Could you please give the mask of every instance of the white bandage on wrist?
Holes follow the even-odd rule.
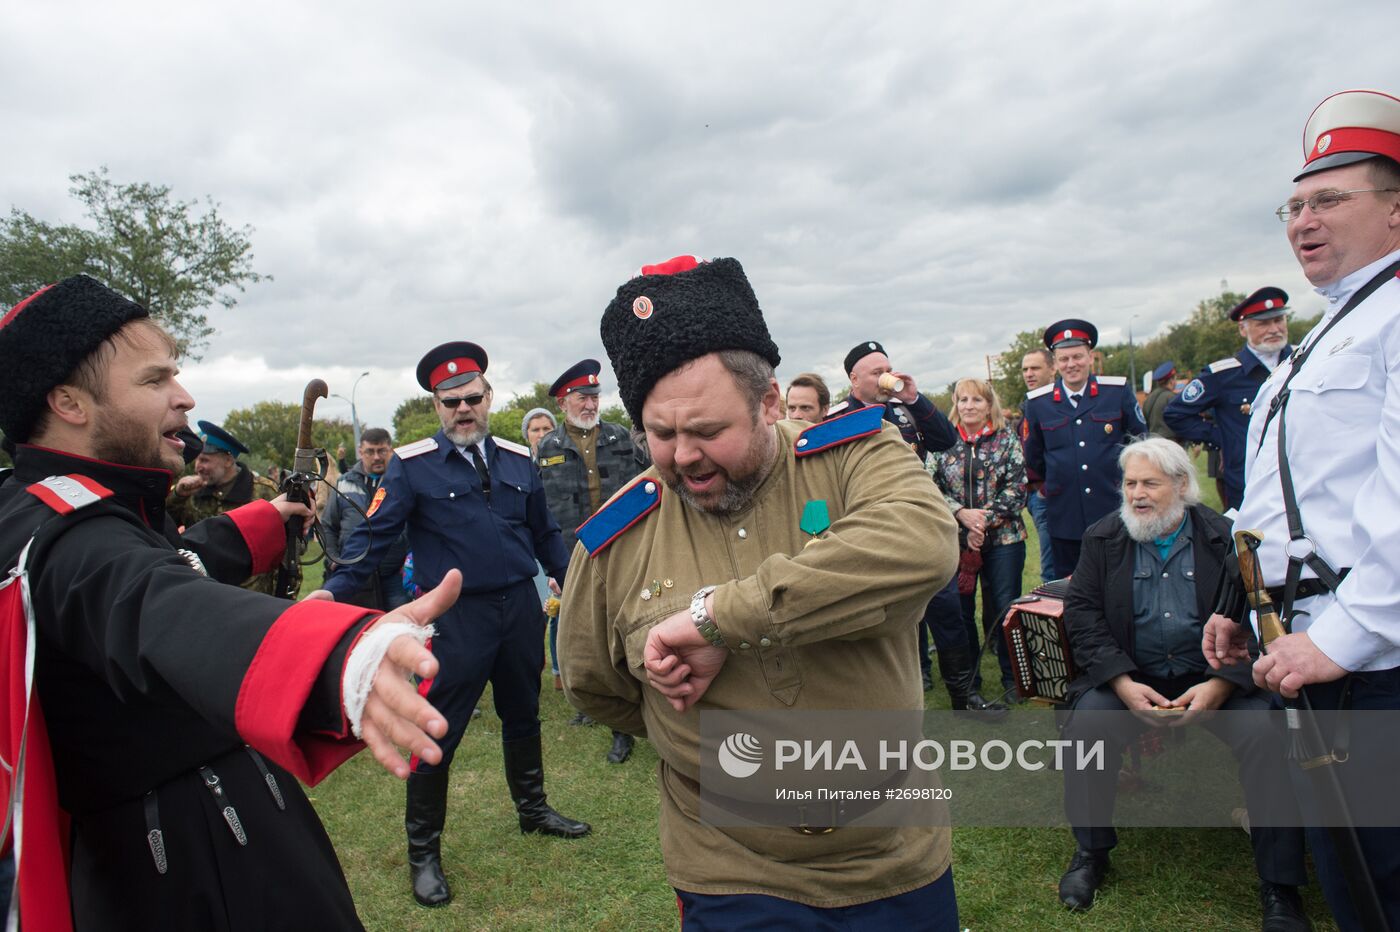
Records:
[[[391,622],[378,625],[361,637],[350,653],[342,682],[342,700],[346,716],[357,739],[362,737],[361,720],[365,704],[371,691],[380,665],[392,641],[403,634],[423,645],[434,633],[434,626],[421,626],[408,622]],[[405,679],[411,680],[412,674],[405,670]]]

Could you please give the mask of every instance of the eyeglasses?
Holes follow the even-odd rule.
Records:
[[[443,397],[438,399],[439,403],[448,408],[454,410],[464,402],[470,407],[474,407],[480,404],[486,396],[483,392],[460,397]]]
[[[1350,199],[1352,195],[1362,193],[1400,192],[1398,188],[1384,188],[1382,189],[1357,189],[1346,191],[1323,191],[1304,200],[1290,200],[1275,211],[1280,221],[1287,222],[1298,218],[1305,205],[1315,214],[1327,211]]]

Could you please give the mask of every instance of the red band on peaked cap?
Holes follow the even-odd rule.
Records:
[[[54,283],[43,287],[29,296],[23,299],[12,307],[0,320],[0,328],[4,327],[12,321],[18,314],[21,310],[46,292],[55,287]]]
[[[1090,342],[1090,337],[1087,332],[1075,329],[1059,331],[1055,336],[1055,342],[1072,339],[1078,339],[1086,342]]]
[[[555,397],[561,399],[571,392],[577,389],[599,386],[599,381],[597,376],[593,374],[589,374],[571,381],[559,387],[558,391],[555,393]]]
[[[1286,307],[1285,303],[1273,298],[1271,298],[1252,303],[1240,309],[1239,314],[1240,319],[1246,318],[1252,315],[1263,312],[1273,310],[1281,310]]]
[[[433,369],[430,374],[429,383],[435,388],[443,382],[452,377],[474,372],[480,373],[481,369],[477,361],[469,357],[458,357],[444,362]]]
[[[673,275],[692,270],[701,263],[694,255],[680,255],[672,258],[664,262],[650,265],[642,265],[639,275]]]
[[[1319,158],[1342,153],[1357,152],[1386,156],[1400,163],[1400,134],[1372,128],[1344,127],[1321,133],[1308,156],[1304,167]]]

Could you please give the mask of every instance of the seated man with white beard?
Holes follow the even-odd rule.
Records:
[[[1111,816],[1123,747],[1154,725],[1178,724],[1200,712],[1269,709],[1269,700],[1253,686],[1248,664],[1209,670],[1200,646],[1204,622],[1210,617],[1218,578],[1232,548],[1230,523],[1200,502],[1195,469],[1187,454],[1175,442],[1153,437],[1126,445],[1118,458],[1122,474],[1122,507],[1090,526],[1066,597],[1064,617],[1079,677],[1071,684],[1062,739],[1107,743],[1104,769],[1066,769],[1063,797],[1078,848],[1058,887],[1061,901],[1072,910],[1089,910],[1107,869],[1109,852],[1117,842]],[[1296,888],[1306,880],[1301,830],[1262,827],[1296,824],[1295,818],[1252,791],[1273,779],[1283,750],[1274,732],[1251,727],[1254,717],[1220,715],[1204,719],[1205,726],[1230,745],[1240,764],[1240,777],[1255,825],[1251,834],[1263,908],[1263,928],[1268,932],[1309,928]],[[1125,710],[1149,713],[1140,717],[1077,714]]]

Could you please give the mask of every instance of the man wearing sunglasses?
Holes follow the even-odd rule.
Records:
[[[1254,399],[1265,379],[1293,353],[1288,338],[1288,294],[1277,287],[1264,287],[1251,294],[1231,310],[1228,317],[1237,323],[1246,345],[1232,356],[1211,363],[1176,396],[1168,402],[1162,417],[1179,438],[1211,444],[1219,448],[1223,460],[1220,481],[1224,508],[1238,508],[1243,501],[1247,432]]]
[[[561,816],[547,804],[544,788],[538,708],[544,637],[543,618],[533,579],[542,564],[557,594],[569,560],[528,448],[488,435],[492,390],[485,376],[489,358],[480,345],[453,341],[429,351],[417,366],[417,382],[431,394],[442,428],[435,436],[397,448],[367,510],[368,520],[353,531],[343,547],[350,553],[369,552],[361,562],[338,568],[325,587],[338,602],[353,598],[406,528],[420,583],[428,589],[455,567],[464,575],[461,599],[439,619],[431,644],[443,672],[426,683],[426,694],[448,720],[441,763],[434,765],[416,757],[410,760],[405,820],[411,883],[416,901],[425,906],[445,905],[452,897],[440,863],[440,837],[445,820],[450,763],[475,707],[489,681],[501,724],[505,773],[522,832],[573,838],[589,834],[590,825]]]

